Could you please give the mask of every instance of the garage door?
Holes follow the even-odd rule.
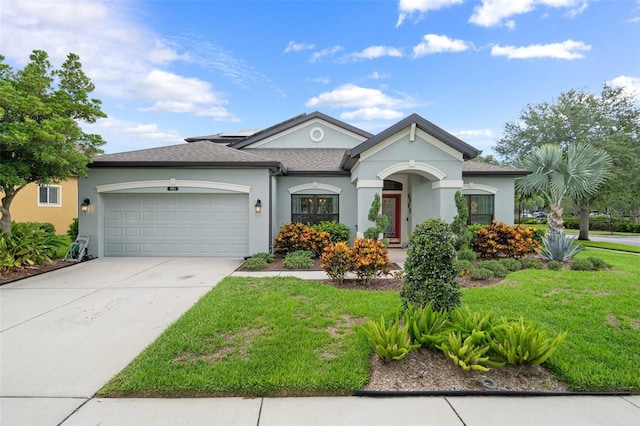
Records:
[[[184,256],[240,257],[248,255],[249,238],[248,225],[248,195],[242,194],[110,194],[104,196],[105,208],[104,220],[105,256]]]

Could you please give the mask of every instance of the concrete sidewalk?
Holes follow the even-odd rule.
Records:
[[[615,425],[636,426],[640,423],[640,396],[617,397],[579,396],[545,397],[391,397],[381,398],[359,397],[261,398],[250,399],[232,398],[171,399],[92,399],[62,423],[63,426],[106,425],[136,425],[140,426],[181,425],[290,426],[343,426],[438,425],[472,426],[483,425],[542,425],[611,426]]]

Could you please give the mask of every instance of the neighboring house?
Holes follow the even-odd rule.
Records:
[[[79,196],[91,199],[91,210],[79,217],[80,233],[90,235],[90,253],[97,256],[202,256],[239,257],[270,250],[273,239],[282,224],[295,221],[316,223],[322,220],[336,220],[349,226],[359,237],[369,227],[368,214],[375,193],[381,193],[383,200],[383,213],[391,218],[386,234],[392,246],[403,246],[415,226],[430,217],[441,217],[450,222],[457,213],[454,200],[455,191],[462,190],[467,197],[472,222],[487,223],[494,219],[512,224],[514,208],[514,178],[527,172],[470,161],[481,152],[414,113],[376,136],[319,112],[303,114],[259,132],[248,131],[190,138],[187,144],[97,156],[89,167],[88,177],[79,182]]]
[[[56,184],[39,185],[35,183],[29,184],[19,191],[13,200],[10,209],[12,221],[19,222],[46,222],[54,225],[57,234],[65,234],[74,218],[78,217],[79,204],[78,199],[78,178],[71,177]]]

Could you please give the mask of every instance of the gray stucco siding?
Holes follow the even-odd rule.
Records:
[[[91,199],[91,212],[79,215],[79,233],[90,236],[89,253],[95,256],[104,256],[104,200],[104,195],[122,193],[137,194],[247,194],[247,201],[249,240],[249,254],[269,250],[269,204],[269,171],[265,169],[198,169],[152,168],[129,169],[125,168],[101,168],[97,169],[89,169],[88,176],[79,180],[79,197]],[[255,213],[254,205],[259,198],[262,202],[263,213]],[[178,186],[178,191],[168,191],[167,186]]]

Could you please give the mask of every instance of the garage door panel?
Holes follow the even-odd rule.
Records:
[[[239,257],[248,255],[248,196],[243,194],[108,194],[104,197],[105,205],[105,255],[110,256],[216,256]]]

